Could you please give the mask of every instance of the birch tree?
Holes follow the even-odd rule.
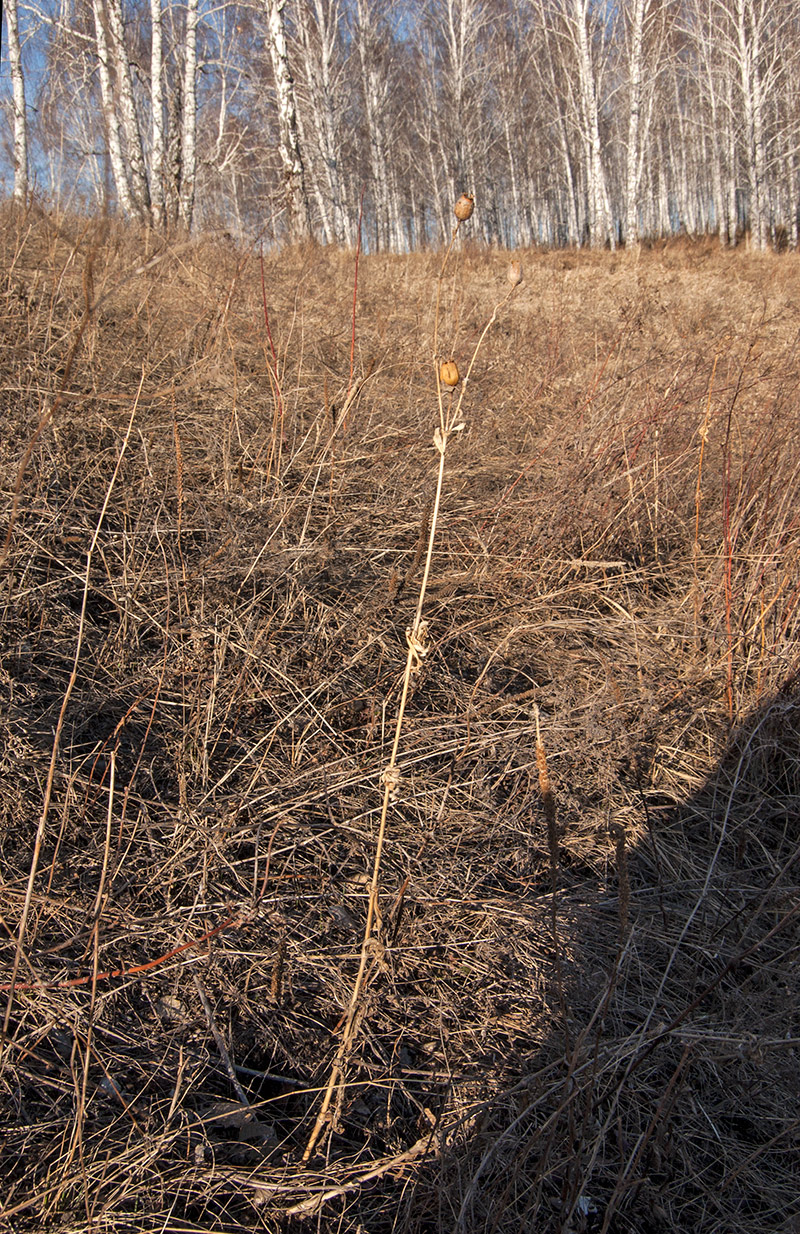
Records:
[[[567,76],[575,79],[577,96],[575,121],[579,130],[582,144],[588,238],[591,247],[599,247],[607,243],[614,247],[615,237],[604,164],[600,127],[600,107],[599,90],[604,60],[607,54],[612,16],[606,4],[597,4],[589,0],[566,0],[552,15]]]
[[[764,93],[765,87],[763,58],[765,30],[764,26],[765,6],[757,0],[734,0],[733,10],[734,36],[732,50],[738,67],[745,123],[744,127],[746,162],[750,194],[750,220],[752,245],[759,250],[766,248],[767,225],[765,192],[766,157],[764,131]]]
[[[283,233],[294,240],[311,235],[313,218],[321,239],[339,244],[354,241],[361,184],[365,184],[366,237],[372,248],[409,248],[450,235],[452,200],[463,189],[474,189],[482,207],[472,233],[506,245],[534,242],[612,244],[621,233],[629,245],[648,234],[715,232],[724,244],[746,225],[753,247],[800,245],[800,5],[792,0],[429,0],[398,14],[381,0],[267,0],[255,7],[236,0],[200,6],[200,0],[25,0],[27,52],[38,72],[22,76],[18,0],[7,0],[9,67],[4,113],[9,119],[7,174],[13,169],[16,201],[26,199],[26,162],[34,160],[41,185],[56,201],[103,200],[110,185],[119,212],[146,225],[191,227],[197,218],[223,225],[242,237],[262,229],[265,202],[276,203]]]
[[[755,249],[762,250],[766,247],[770,229],[770,201],[771,155],[767,129],[770,113],[783,87],[791,49],[786,42],[793,7],[778,0],[714,0],[711,12],[715,41],[726,62],[730,104],[739,118],[738,128],[748,189],[748,209],[751,243]]]
[[[352,242],[353,236],[352,220],[346,211],[342,137],[343,79],[346,71],[342,31],[342,6],[339,0],[298,0],[296,11],[298,34],[298,55],[302,65],[303,87],[299,107],[308,161],[313,163],[313,188],[326,243]]]
[[[163,66],[163,23],[162,0],[150,0],[151,33],[150,83],[151,135],[151,198],[154,223],[160,228],[166,222],[164,187],[165,131]]]
[[[100,15],[107,22],[115,69],[115,79],[112,97],[112,102],[120,117],[120,127],[125,139],[125,151],[130,174],[130,186],[136,215],[144,222],[150,221],[150,193],[146,169],[142,136],[134,95],[132,66],[125,38],[125,30],[120,0],[101,0]]]
[[[538,12],[541,16],[542,48],[540,55],[532,57],[541,88],[543,118],[548,120],[550,131],[554,134],[557,154],[554,150],[553,164],[561,167],[561,177],[555,173],[555,189],[558,199],[565,243],[579,245],[584,231],[585,208],[582,212],[583,200],[578,188],[575,157],[570,137],[569,117],[573,119],[572,129],[580,130],[577,118],[580,110],[574,101],[572,75],[559,52],[557,36],[549,20],[545,18],[543,8],[539,7]]]
[[[181,154],[181,180],[179,202],[179,218],[182,225],[187,231],[191,230],[194,206],[196,179],[196,137],[197,115],[196,83],[197,61],[198,0],[187,0],[186,15],[182,101]]]
[[[624,184],[624,234],[626,244],[635,244],[639,241],[640,192],[649,144],[650,131],[659,77],[664,60],[667,29],[667,6],[660,0],[628,0],[622,12],[626,25],[626,53],[628,84],[627,139]]]
[[[108,157],[118,198],[124,212],[130,217],[136,217],[139,212],[128,177],[127,167],[123,155],[120,122],[115,103],[115,95],[112,76],[112,63],[106,28],[106,20],[102,0],[92,0],[92,7],[102,111],[106,133]]]
[[[546,166],[548,180],[552,183],[552,158],[547,157],[551,132],[546,111],[547,106],[537,68],[544,60],[541,27],[526,28],[518,17],[511,21],[498,21],[492,33],[490,60],[493,66],[492,83],[492,109],[501,140],[492,142],[499,165],[491,169],[492,178],[503,194],[499,201],[503,241],[509,248],[534,242],[532,198],[530,188],[535,167]],[[560,217],[559,202],[555,202],[555,213]],[[501,150],[505,158],[499,163]]]
[[[392,141],[390,103],[393,90],[397,88],[397,74],[393,70],[394,58],[391,53],[392,34],[382,5],[376,0],[356,0],[355,20],[353,35],[358,54],[367,148],[367,155],[372,193],[376,248],[401,248],[400,213],[397,198],[397,185],[393,167],[398,152],[397,143]],[[390,147],[395,157],[390,159]]]
[[[294,241],[305,239],[311,235],[310,209],[298,125],[294,82],[289,65],[284,14],[285,0],[264,0],[268,23],[267,38],[275,85],[280,139],[280,150],[285,186],[289,236]]]
[[[439,134],[440,158],[448,173],[448,200],[455,200],[464,189],[479,189],[477,168],[482,151],[478,148],[486,145],[485,118],[481,111],[481,92],[489,86],[486,62],[481,58],[480,49],[484,46],[489,14],[481,0],[430,0],[428,18],[433,34],[430,46],[434,54],[427,68],[433,90],[439,89],[435,118]]]
[[[203,24],[203,59],[206,79],[213,78],[213,86],[201,106],[203,122],[198,139],[198,165],[206,167],[201,192],[204,211],[244,241],[246,229],[245,212],[260,200],[260,214],[263,218],[263,201],[270,191],[265,187],[274,165],[275,129],[264,83],[268,77],[266,55],[253,54],[253,47],[258,45],[260,32],[255,25],[260,14],[229,5],[205,12]]]
[[[685,32],[692,39],[696,60],[699,91],[703,103],[701,123],[708,128],[711,147],[711,189],[714,205],[715,225],[720,244],[735,243],[736,221],[730,210],[731,193],[725,187],[725,158],[734,143],[726,140],[726,134],[732,127],[732,115],[725,101],[725,60],[719,53],[710,11],[712,0],[695,0],[695,7],[687,10]]]
[[[25,81],[22,64],[17,0],[6,0],[6,18],[10,75],[12,84],[14,184],[13,195],[14,201],[19,205],[24,206],[27,200],[28,188],[28,134],[26,104]]]

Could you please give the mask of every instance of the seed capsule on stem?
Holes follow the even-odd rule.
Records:
[[[453,388],[457,385],[460,379],[459,371],[455,361],[450,360],[441,363],[439,374],[442,384],[448,387]]]
[[[474,197],[463,192],[453,207],[457,219],[461,222],[468,220],[471,216],[474,210]]]

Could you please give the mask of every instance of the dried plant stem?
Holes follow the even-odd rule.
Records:
[[[546,752],[540,729],[540,716],[538,706],[534,706],[534,715],[536,730],[535,753],[540,793],[545,814],[551,878],[551,928],[554,952],[556,984],[561,1008],[566,1042],[569,1050],[569,1028],[562,970],[562,951],[558,927],[559,851],[556,809],[547,763]]]
[[[665,1127],[678,1094],[680,1084],[692,1056],[693,1046],[686,1043],[679,1061],[672,1074],[656,1109],[645,1131],[639,1138],[625,1165],[621,1170],[614,1190],[606,1208],[600,1234],[607,1234],[612,1218],[630,1180],[634,1175],[649,1143],[659,1126]]]
[[[421,618],[429,578],[443,484],[446,450],[446,435],[440,444],[436,492],[431,518],[425,567],[413,623],[406,632],[408,647],[402,687],[389,762],[383,772],[383,798],[371,880],[367,915],[362,942],[359,964],[340,1041],[318,1115],[303,1156],[304,1162],[311,1156],[324,1127],[332,1099],[343,1078],[345,1062],[355,1035],[368,965],[376,950],[373,928],[379,917],[378,894],[381,865],[386,835],[389,805],[398,784],[397,759],[408,695],[413,671],[427,652],[425,624]]]
[[[313,508],[314,501],[326,458],[330,453],[330,466],[333,473],[334,461],[334,443],[339,429],[345,430],[347,417],[366,380],[366,377],[349,391],[346,397],[340,413],[332,427],[320,455],[301,533],[298,543],[298,549],[303,548]],[[289,509],[293,508],[299,498],[295,497],[290,504]]]
[[[274,393],[274,410],[270,451],[268,465],[268,473],[270,473],[274,462],[280,472],[280,459],[283,437],[284,411],[284,403],[280,380],[278,360],[271,329],[267,302],[265,274],[262,242],[260,246],[260,268],[262,301],[264,321],[272,359],[272,367],[267,363],[267,370]]]
[[[726,695],[729,725],[733,725],[735,712],[734,685],[734,644],[732,608],[733,604],[733,550],[736,537],[732,524],[732,440],[735,408],[741,392],[745,374],[756,342],[754,337],[750,342],[739,372],[736,385],[728,407],[723,452],[723,504],[722,513],[723,529],[725,626],[727,639],[727,666]]]
[[[346,400],[349,408],[349,397],[353,387],[354,362],[356,335],[356,321],[359,263],[361,251],[362,239],[363,204],[365,187],[362,186],[359,205],[358,229],[357,234],[357,242],[355,258],[352,312],[349,376]]]
[[[439,356],[434,348],[434,365],[436,377],[441,432],[447,432],[457,431],[459,417],[471,374],[479,352],[486,337],[492,325],[496,323],[499,311],[509,300],[517,288],[512,287],[506,295],[496,304],[477,341],[462,381],[456,406],[447,419],[444,413],[444,394],[440,374]],[[444,265],[438,281],[441,283],[444,272]],[[438,316],[438,299],[437,295],[437,318]]]
[[[308,1218],[319,1213],[327,1202],[363,1188],[365,1184],[380,1178],[390,1171],[398,1171],[404,1166],[427,1154],[434,1136],[430,1133],[421,1137],[406,1151],[381,1161],[345,1184],[312,1193],[300,1202],[282,1210],[283,1216],[300,1216]],[[251,1178],[247,1178],[242,1182],[251,1186],[258,1185]]]
[[[177,418],[177,411],[174,387],[172,393],[173,432],[176,466],[177,537],[177,547],[181,568],[182,581],[185,587],[186,581],[186,569],[182,549],[183,512],[184,502],[184,462],[181,436]]]
[[[628,932],[630,900],[630,881],[627,856],[626,829],[624,823],[618,822],[612,826],[611,833],[614,840],[618,882],[618,914],[620,946],[623,946]]]
[[[731,485],[731,442],[732,408],[728,416],[724,452],[723,528],[724,556],[724,577],[725,625],[727,640],[727,659],[726,692],[729,725],[733,726],[735,709],[734,694],[734,644],[732,610],[733,596],[733,549]]]
[[[699,557],[699,532],[702,497],[702,477],[705,448],[707,444],[711,411],[711,403],[716,371],[720,355],[718,351],[714,357],[713,365],[709,384],[704,421],[699,431],[700,441],[700,448],[695,497],[695,523],[693,549],[693,562],[695,595],[694,599],[695,639],[698,635],[700,604],[700,595],[698,565]]]
[[[97,926],[102,910],[109,862],[112,824],[114,808],[116,772],[116,747],[110,752],[109,794],[106,822],[106,829],[100,878],[92,917]]]
[[[438,356],[438,335],[441,311],[441,293],[445,271],[457,234],[461,225],[460,218],[453,229],[450,241],[444,255],[437,281],[437,293],[434,325],[433,348],[434,363]]]
[[[430,572],[442,490],[448,433],[444,413],[442,392],[438,374],[437,349],[442,284],[447,262],[461,222],[457,222],[443,260],[437,282],[437,295],[434,328],[434,360],[439,408],[439,428],[435,437],[439,458],[436,491],[430,522],[425,565],[412,625],[407,630],[407,655],[390,759],[382,775],[383,797],[370,888],[367,916],[363,935],[358,969],[353,986],[342,1035],[317,1117],[303,1155],[303,1161],[307,1161],[313,1152],[325,1125],[333,1096],[343,1079],[346,1060],[355,1036],[359,1010],[369,961],[375,950],[373,926],[379,916],[378,893],[381,864],[386,834],[389,804],[399,782],[396,764],[403,723],[413,669],[427,652],[422,614]]]
[[[437,287],[437,301],[434,331],[434,354],[439,412],[439,425],[434,435],[434,443],[439,455],[436,488],[431,516],[425,564],[413,620],[406,632],[408,648],[390,758],[382,774],[383,796],[370,888],[369,900],[357,974],[353,986],[341,1038],[316,1120],[303,1155],[303,1161],[310,1159],[324,1128],[333,1097],[343,1082],[345,1064],[360,1021],[360,1009],[370,959],[376,967],[376,957],[380,954],[378,941],[374,936],[375,924],[380,922],[378,895],[381,865],[385,843],[389,807],[400,782],[397,760],[406,706],[413,673],[428,652],[427,625],[422,616],[430,576],[443,487],[447,447],[450,436],[464,428],[459,418],[468,379],[485,338],[499,311],[513,293],[514,288],[498,303],[480,335],[472,354],[458,400],[454,400],[452,390],[449,405],[445,407],[436,349],[439,321],[441,287],[449,255],[458,230],[457,223],[441,267]]]
[[[244,1090],[238,1079],[232,1060],[223,1036],[217,1025],[212,1006],[201,982],[197,975],[193,973],[193,981],[201,1002],[208,1024],[218,1048],[231,1084],[241,1105],[249,1109],[250,1103]]]
[[[162,954],[153,959],[137,965],[94,973],[60,981],[46,983],[33,980],[25,983],[15,982],[12,987],[16,990],[66,990],[84,987],[90,983],[135,976],[152,971],[174,958],[200,946],[227,930],[239,927],[251,919],[250,914],[234,914],[201,935]],[[9,992],[12,988],[11,982],[0,985],[0,992]]]

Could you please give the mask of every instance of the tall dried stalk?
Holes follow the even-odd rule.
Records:
[[[281,386],[279,364],[271,329],[267,300],[263,252],[263,242],[259,252],[260,262],[261,287],[264,322],[272,360],[272,366],[267,362],[267,371],[273,391],[274,405],[270,450],[267,468],[268,475],[272,475],[273,463],[279,475],[280,469],[284,427],[284,400]]]
[[[693,548],[694,602],[695,638],[698,639],[700,607],[700,593],[698,563],[699,557],[699,536],[702,494],[702,478],[705,450],[708,439],[712,396],[716,371],[720,355],[719,351],[715,354],[709,384],[704,421],[699,431],[700,443],[695,498],[695,523]]]
[[[406,630],[407,654],[391,752],[381,777],[383,792],[379,825],[373,864],[366,921],[362,940],[358,970],[353,986],[341,1038],[316,1120],[303,1155],[303,1161],[307,1161],[313,1153],[323,1131],[334,1095],[344,1096],[346,1062],[358,1031],[364,992],[370,976],[379,965],[382,947],[375,928],[381,924],[378,900],[381,867],[386,838],[389,806],[396,799],[402,779],[402,772],[397,761],[410,686],[414,675],[431,649],[428,624],[422,615],[430,577],[443,488],[447,448],[451,437],[465,427],[460,415],[470,376],[482,345],[499,312],[522,280],[519,262],[513,262],[509,270],[509,291],[496,305],[475,346],[457,397],[455,385],[447,391],[441,380],[438,347],[442,286],[449,257],[463,219],[459,215],[443,259],[438,278],[433,343],[433,361],[436,380],[439,422],[434,434],[434,444],[438,454],[437,480],[428,536],[425,564],[413,620]]]

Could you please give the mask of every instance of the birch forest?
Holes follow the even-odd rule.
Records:
[[[718,236],[720,244],[797,248],[800,211],[800,6],[793,0],[423,0],[390,5],[383,0],[8,0],[4,8],[2,173],[6,193],[23,202],[32,192],[58,209],[93,213],[105,209],[161,229],[220,229],[238,240],[282,243],[311,237],[324,244],[355,245],[360,224],[365,249],[403,251],[439,244],[450,229],[451,202],[466,188],[480,203],[478,234],[489,244],[609,247],[678,234]]]

